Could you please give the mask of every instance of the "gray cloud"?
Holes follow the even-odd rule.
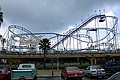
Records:
[[[96,11],[94,10],[106,9],[106,11],[112,10],[114,7],[119,6],[120,2],[120,0],[115,0],[117,1],[111,0],[76,0],[0,0],[0,5],[4,14],[4,18],[8,20],[11,24],[15,24],[20,25],[24,27],[25,27],[31,31],[36,32],[61,32],[62,30],[66,30],[68,26],[73,25],[77,23],[80,23],[80,20],[88,17],[88,14],[91,15]]]

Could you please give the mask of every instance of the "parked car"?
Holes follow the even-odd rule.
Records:
[[[103,77],[104,78],[106,74],[105,70],[100,66],[96,65],[91,65],[93,66],[89,66],[85,69],[84,73],[85,71],[85,76],[88,76],[89,78],[94,77]]]
[[[11,79],[14,80],[14,79],[21,80],[27,80],[25,79],[32,80],[36,80],[37,78],[37,71],[35,67],[35,64],[25,63],[27,64],[23,63],[25,64],[19,64],[18,69],[16,70],[12,70],[11,73]]]
[[[111,61],[113,62],[108,62],[105,66],[101,66],[104,68],[107,75],[110,76],[114,74],[115,74],[115,73],[120,71],[120,61]]]
[[[120,72],[118,72],[114,74],[109,78],[106,80],[120,80]]]
[[[74,78],[79,78],[77,79],[82,80],[82,77],[84,77],[84,72],[77,67],[75,66],[71,67],[65,67],[61,72],[61,77],[65,79],[66,80]]]
[[[11,75],[10,71],[9,71],[6,69],[0,69],[0,80],[11,80]]]

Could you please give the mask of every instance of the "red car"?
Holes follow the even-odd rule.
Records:
[[[11,80],[11,75],[10,71],[9,71],[6,69],[0,69],[0,80]]]
[[[79,69],[80,68],[73,66],[75,67],[67,67],[61,71],[61,77],[65,79],[66,80],[74,78],[79,78],[77,79],[82,80],[82,77],[84,77],[84,72]]]

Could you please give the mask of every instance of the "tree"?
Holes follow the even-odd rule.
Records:
[[[1,26],[2,21],[3,23],[3,12],[1,12],[1,6],[0,8],[0,28]]]
[[[0,40],[2,43],[2,35],[0,35]]]
[[[3,23],[3,12],[1,12],[1,6],[0,8],[0,28],[1,26],[2,21]],[[2,42],[2,35],[0,35],[0,39]]]
[[[2,45],[2,50],[4,50],[4,45],[6,41],[6,39],[4,37],[1,41]]]
[[[4,45],[6,41],[5,37],[4,39],[2,35],[0,35],[0,39],[2,46],[2,50],[4,50]]]
[[[2,35],[0,35],[0,41],[2,39]]]
[[[0,35],[0,39],[2,46],[2,52],[5,53],[4,50],[5,52],[4,45],[6,41],[5,37],[4,39],[2,35]]]
[[[40,40],[39,46],[40,44],[39,49],[42,49],[44,52],[44,69],[45,67],[46,63],[45,65],[46,61],[46,55],[48,52],[49,49],[50,51],[50,46],[51,44],[49,40],[50,39],[45,38],[45,39]]]
[[[112,58],[110,55],[106,55],[105,58],[107,64]]]

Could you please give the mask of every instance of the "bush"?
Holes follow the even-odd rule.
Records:
[[[79,67],[81,69],[85,69],[90,65],[88,64],[83,64],[79,65],[73,65]],[[51,68],[56,69],[57,69],[57,66],[55,65],[51,66],[53,65],[46,66],[48,65],[46,65],[45,69],[53,69]],[[66,65],[62,64],[63,65],[59,65],[59,69],[62,69],[70,65]],[[44,69],[43,66],[44,65],[40,66],[36,66],[36,69],[40,70],[38,69]]]
[[[78,66],[80,69],[85,69],[91,64],[82,64]]]

